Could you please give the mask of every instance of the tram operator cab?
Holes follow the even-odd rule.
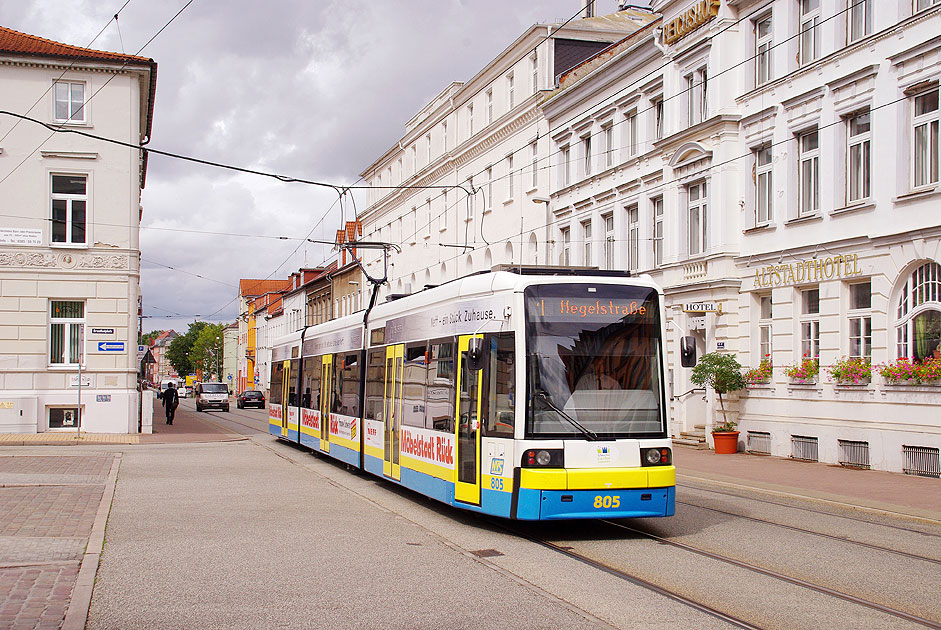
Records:
[[[675,480],[664,383],[665,337],[661,291],[649,280],[607,274],[552,276],[500,272],[476,275],[375,307],[365,332],[360,314],[307,329],[300,338],[283,342],[272,371],[271,434],[296,442],[456,507],[499,516],[527,520],[669,516],[675,511]],[[293,391],[317,393],[297,411]],[[329,348],[333,354],[318,355],[318,348]]]

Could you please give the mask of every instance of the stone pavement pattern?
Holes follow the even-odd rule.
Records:
[[[86,546],[102,496],[112,460],[110,455],[73,455],[51,454],[36,456],[20,456],[0,455],[0,628],[23,629],[61,628],[65,618]]]

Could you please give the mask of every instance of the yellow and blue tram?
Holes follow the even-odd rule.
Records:
[[[671,516],[675,509],[675,482],[664,381],[665,337],[662,293],[652,281],[620,274],[558,275],[497,271],[473,275],[372,307],[365,326],[362,313],[305,328],[272,343],[268,428],[277,438],[309,448],[453,506],[507,518],[530,520]]]

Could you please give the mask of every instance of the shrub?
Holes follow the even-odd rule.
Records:
[[[722,394],[743,389],[746,385],[745,379],[741,372],[742,368],[734,355],[711,352],[704,355],[693,369],[690,378],[692,382],[700,386],[707,385],[713,388],[718,394],[724,422],[728,424],[726,416]]]
[[[871,380],[872,372],[872,366],[870,358],[856,357],[842,357],[837,362],[826,368],[832,380],[839,382],[850,382],[857,384],[868,382]]]

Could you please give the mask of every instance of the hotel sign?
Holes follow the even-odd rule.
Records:
[[[854,254],[838,255],[786,264],[772,265],[756,268],[754,276],[754,288],[767,288],[793,285],[808,282],[816,282],[838,278],[850,278],[862,275],[862,271],[858,268],[858,255]]]
[[[692,32],[696,30],[716,17],[720,6],[720,0],[698,0],[673,19],[665,24],[663,28],[663,40],[665,44],[672,44]]]

